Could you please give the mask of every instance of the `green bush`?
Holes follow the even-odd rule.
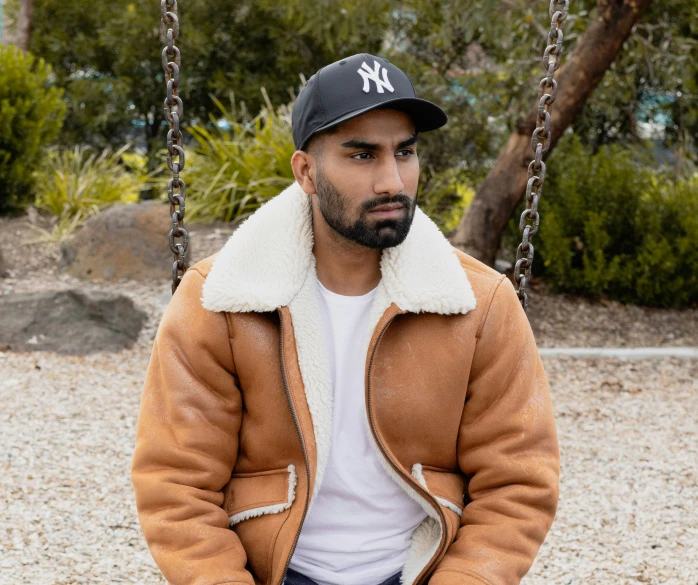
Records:
[[[218,100],[215,101],[224,117],[217,121],[212,117],[210,125],[192,125],[188,130],[197,142],[192,148],[185,147],[186,154],[185,165],[182,176],[187,188],[186,219],[195,223],[214,220],[231,221],[240,221],[295,180],[290,163],[291,157],[295,150],[291,132],[290,106],[282,106],[275,111],[270,103],[252,120],[239,119],[235,112],[228,113]],[[164,192],[168,177],[168,170],[164,167],[160,187]],[[164,193],[162,197],[166,202],[168,196]]]
[[[447,235],[453,231],[475,195],[475,191],[471,181],[471,177],[465,172],[457,168],[451,168],[438,173],[430,174],[428,169],[422,168],[423,174],[419,189],[418,202],[420,207],[437,225]]]
[[[555,290],[597,297],[604,296],[625,303],[662,307],[682,307],[698,302],[698,175],[686,180],[675,180],[652,166],[643,151],[623,149],[617,146],[603,147],[594,155],[589,154],[575,135],[567,135],[561,141],[551,159],[539,208],[541,215],[540,230],[534,239],[536,253],[533,272],[547,278]],[[523,208],[520,204],[510,226],[510,241],[514,228],[518,234],[518,219]]]
[[[53,148],[48,150],[35,177],[35,207],[55,217],[55,224],[50,232],[32,225],[41,234],[37,241],[59,242],[70,236],[84,220],[106,208],[117,204],[134,203],[139,200],[139,193],[151,182],[151,177],[146,174],[144,157],[126,151],[130,145],[126,145],[114,153],[109,147],[97,153],[88,147],[80,146],[70,149]]]
[[[33,180],[33,174],[40,160],[43,147],[54,139],[60,130],[65,112],[65,104],[62,99],[62,91],[51,84],[51,68],[43,61],[10,45],[0,45],[0,212],[22,206],[28,202]]]

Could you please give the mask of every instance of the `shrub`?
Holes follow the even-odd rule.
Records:
[[[687,306],[698,301],[698,175],[686,180],[675,180],[652,166],[643,151],[623,149],[614,145],[602,147],[596,155],[588,153],[575,135],[567,135],[560,142],[548,168],[548,174],[539,208],[541,215],[540,230],[535,239],[536,253],[533,271],[547,278],[555,290],[598,297],[603,295],[621,302],[663,307]],[[509,241],[514,229],[518,235],[518,220],[523,207],[521,203],[509,227]]]
[[[246,121],[238,119],[234,110],[229,114],[219,101],[215,101],[223,115],[222,119],[216,120],[212,116],[210,125],[193,125],[188,129],[196,141],[195,147],[186,149],[185,169],[181,172],[187,188],[186,219],[195,223],[216,220],[228,221],[241,220],[295,180],[290,163],[291,157],[295,150],[291,132],[290,106],[284,105],[275,111],[267,99],[267,105],[255,118]],[[160,186],[164,192],[168,173],[165,167]],[[166,193],[161,197],[166,201]]]
[[[54,139],[61,127],[65,111],[65,104],[61,98],[63,92],[51,84],[51,69],[43,61],[10,45],[0,45],[0,212],[27,204],[32,184],[33,174],[39,162],[43,147]]]
[[[430,176],[420,182],[418,203],[420,207],[437,225],[446,234],[452,232],[456,227],[463,213],[473,199],[475,192],[467,173],[457,168],[452,168]]]
[[[56,217],[56,222],[51,233],[36,227],[41,233],[40,240],[58,242],[70,236],[85,219],[107,207],[117,204],[137,202],[141,191],[151,179],[144,171],[143,157],[126,151],[130,145],[126,145],[114,153],[109,147],[98,153],[86,146],[78,146],[73,149],[50,148],[36,176],[35,207]]]

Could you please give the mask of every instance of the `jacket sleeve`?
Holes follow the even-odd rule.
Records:
[[[200,299],[204,278],[194,267],[185,273],[159,324],[142,392],[131,471],[140,525],[152,556],[168,582],[173,585],[221,585],[244,583],[254,585],[252,575],[245,569],[246,554],[238,537],[228,526],[229,517],[222,507],[223,497],[222,488],[228,483],[237,455],[242,403],[241,395],[237,386],[226,315],[205,310]]]
[[[559,492],[559,445],[547,380],[530,325],[511,282],[503,275],[496,285],[489,308],[480,324],[457,445],[458,462],[462,471],[469,479],[468,489],[469,501],[464,509],[456,537],[430,578],[429,585],[518,585],[531,566],[552,524],[557,508]]]

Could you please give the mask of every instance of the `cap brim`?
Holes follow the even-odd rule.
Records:
[[[447,124],[448,116],[441,108],[430,101],[414,97],[404,97],[385,101],[366,107],[351,111],[327,123],[313,132],[314,133],[327,129],[372,110],[381,109],[393,109],[405,112],[412,118],[417,132],[424,132],[437,129]]]

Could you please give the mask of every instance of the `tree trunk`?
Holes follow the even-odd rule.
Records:
[[[17,46],[24,51],[28,51],[31,33],[31,29],[33,20],[33,0],[20,0],[20,8],[17,25]]]
[[[502,231],[516,206],[525,193],[527,180],[527,168],[534,155],[531,145],[531,136],[536,124],[538,108],[537,103],[525,118],[521,119],[490,172],[478,190],[471,204],[451,236],[451,243],[479,260],[492,266],[500,246]],[[550,152],[562,134],[581,112],[587,100],[613,62],[636,22],[647,8],[651,0],[599,0],[598,16],[584,33],[564,66],[559,69],[556,75],[559,87],[555,103],[552,108]]]
[[[28,51],[33,17],[33,0],[20,0],[17,12],[14,19],[9,19],[3,9],[3,16],[4,20],[3,27],[3,43],[15,45],[23,51]],[[3,6],[4,10],[7,7]]]

